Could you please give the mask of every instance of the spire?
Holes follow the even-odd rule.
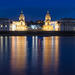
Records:
[[[19,17],[20,22],[21,21],[24,21],[25,19],[23,12],[22,10],[21,13]]]
[[[49,11],[47,11],[47,14],[49,14]]]
[[[21,9],[21,14],[23,14],[23,11]]]
[[[49,12],[48,10],[47,13],[45,17],[45,21],[50,21],[51,19]]]
[[[50,14],[48,10],[46,16],[47,18],[47,16],[50,17]]]

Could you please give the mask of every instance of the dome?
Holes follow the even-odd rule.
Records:
[[[22,10],[19,18],[20,21],[25,21],[25,18]]]
[[[51,18],[48,10],[47,13],[45,17],[45,20],[51,20]]]

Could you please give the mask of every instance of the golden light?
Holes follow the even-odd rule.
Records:
[[[25,18],[23,12],[21,12],[19,19],[19,21],[13,21],[12,26],[12,31],[24,31],[28,29],[28,28],[25,22]]]
[[[52,31],[53,30],[53,26],[48,25],[44,25],[43,28],[43,30],[48,31]]]
[[[16,25],[12,25],[12,31],[15,31],[16,29]]]
[[[49,11],[48,11],[45,17],[45,24],[43,26],[42,30],[47,31],[59,31],[59,25],[57,21],[51,21],[51,17],[50,16]]]
[[[51,24],[51,20],[50,22],[51,18],[49,14],[49,11],[48,11],[45,17],[45,25],[43,25],[43,30],[46,31],[53,31],[53,26]]]

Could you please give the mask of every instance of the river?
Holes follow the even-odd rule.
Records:
[[[69,36],[64,37],[56,36],[41,37],[39,36],[0,36],[0,75],[75,75],[75,37]]]

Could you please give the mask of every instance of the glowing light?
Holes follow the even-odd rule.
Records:
[[[23,31],[27,30],[27,26],[25,22],[25,18],[23,12],[21,12],[19,19],[19,21],[13,21],[12,26],[12,31]]]
[[[54,30],[53,29],[53,26],[48,25],[44,25],[43,28],[43,30],[50,31]]]
[[[37,29],[37,26],[33,25],[31,25],[32,30],[33,29]]]
[[[3,25],[0,26],[3,27]]]
[[[7,25],[4,26],[7,27]]]
[[[43,30],[46,31],[59,31],[59,26],[57,22],[58,21],[51,21],[51,17],[50,16],[49,11],[48,11],[45,17],[45,25],[43,25]]]
[[[50,21],[51,19],[49,12],[50,11],[48,11],[45,17],[45,25],[43,25],[43,30],[48,31],[52,31],[53,30],[53,26],[52,26]]]
[[[16,29],[16,25],[12,25],[12,30],[15,31]]]

